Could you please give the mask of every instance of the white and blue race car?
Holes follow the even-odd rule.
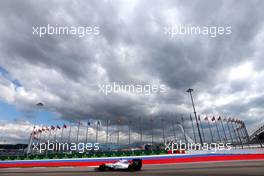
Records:
[[[140,159],[134,159],[130,161],[129,160],[121,159],[118,161],[113,163],[109,163],[101,164],[98,169],[100,171],[109,171],[120,170],[133,171],[137,171],[141,170],[142,166],[142,160]]]

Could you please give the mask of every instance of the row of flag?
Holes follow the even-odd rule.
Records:
[[[244,122],[236,118],[229,118],[231,117],[227,118],[223,118],[222,120],[222,117],[221,116],[217,117],[214,116],[211,118],[207,116],[203,119],[206,121],[212,121],[212,122],[216,121],[220,121],[221,120],[229,122],[234,122],[239,124],[243,124]],[[198,121],[201,121],[201,119],[199,115],[198,117]]]
[[[223,118],[220,116],[216,117],[216,116],[209,117],[207,116],[202,119],[201,118],[199,115],[197,118],[198,124],[201,130],[201,133],[203,137],[204,140],[205,138],[204,129],[204,125],[202,125],[202,120],[206,121],[208,124],[209,130],[211,137],[211,141],[215,141],[215,138],[212,132],[212,130],[215,126],[218,136],[218,140],[222,142],[222,138],[220,132],[224,134],[224,140],[226,143],[226,141],[231,139],[231,140],[233,144],[233,139],[237,138],[241,144],[242,146],[242,142],[241,140],[247,139],[248,141],[248,133],[246,129],[245,123],[241,120],[237,118],[230,118],[232,117],[227,118]],[[194,139],[196,140],[195,131],[193,126]],[[216,124],[212,126],[209,124],[213,123]],[[225,126],[223,122],[227,122]],[[230,139],[228,139],[228,133],[230,137]],[[192,119],[190,115],[190,119],[192,122]],[[220,121],[220,126],[218,126],[218,124]],[[226,129],[225,127],[227,127],[227,131]],[[222,130],[221,128],[222,126]]]
[[[206,121],[210,121],[208,122],[212,121],[210,122],[218,121],[222,120],[228,122],[233,122],[241,125],[241,128],[244,127],[244,122],[236,118],[223,118],[223,120],[221,116],[217,117],[214,116],[210,118],[210,117],[207,116],[202,120]],[[40,133],[47,132],[58,129],[59,130],[63,128],[67,128],[68,126],[65,124],[63,124],[63,126],[56,125],[56,126],[44,127],[34,130],[34,135],[36,135]],[[102,125],[100,120],[97,120],[97,125],[100,126]],[[85,124],[82,122],[78,122],[77,125],[82,126]],[[91,126],[91,122],[89,120],[87,123],[88,126]],[[198,117],[198,121],[201,121],[201,117],[199,115]]]
[[[60,130],[62,128],[67,128],[67,126],[65,123],[61,128],[59,125],[55,126],[51,125],[53,126],[48,127],[44,127],[34,130],[33,134],[34,132],[34,135],[44,132],[53,131],[51,130],[59,129]]]
[[[50,127],[45,127],[39,128],[34,130],[33,133],[35,135],[42,133],[48,132],[53,130],[57,130],[55,129],[59,130],[64,128],[64,129],[68,127],[68,126],[67,124],[63,124],[62,126],[57,125],[55,126],[51,125]],[[78,126],[82,126],[85,124],[81,122],[78,122],[77,124]],[[100,126],[101,126],[101,121],[99,120],[97,120],[97,125]],[[91,122],[89,120],[87,123],[88,126],[91,126]]]

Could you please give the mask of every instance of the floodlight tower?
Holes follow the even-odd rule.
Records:
[[[193,99],[192,94],[192,93],[194,90],[190,88],[185,91],[188,92],[190,95],[192,103],[194,114],[196,122],[197,127],[200,140],[201,145],[203,146],[203,143],[201,135],[200,128],[198,122],[197,116],[195,108]]]

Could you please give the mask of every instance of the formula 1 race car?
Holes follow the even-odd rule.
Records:
[[[137,171],[141,170],[142,166],[142,159],[134,159],[129,161],[129,160],[122,159],[114,163],[109,163],[101,164],[98,169],[100,171],[113,171],[117,170],[130,171]]]

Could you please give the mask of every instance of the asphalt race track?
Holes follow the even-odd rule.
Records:
[[[118,171],[112,172],[101,172],[95,171],[95,167],[71,167],[49,168],[4,168],[0,169],[0,175],[3,176],[86,176],[90,175],[95,176],[113,175],[117,176],[130,175],[172,175],[189,176],[193,175],[198,176],[214,175],[219,176],[221,175],[226,176],[241,176],[245,175],[249,176],[256,175],[264,175],[264,160],[250,160],[246,161],[236,161],[214,162],[192,163],[171,164],[153,165],[147,165],[143,166],[142,171],[136,172],[122,172]]]

